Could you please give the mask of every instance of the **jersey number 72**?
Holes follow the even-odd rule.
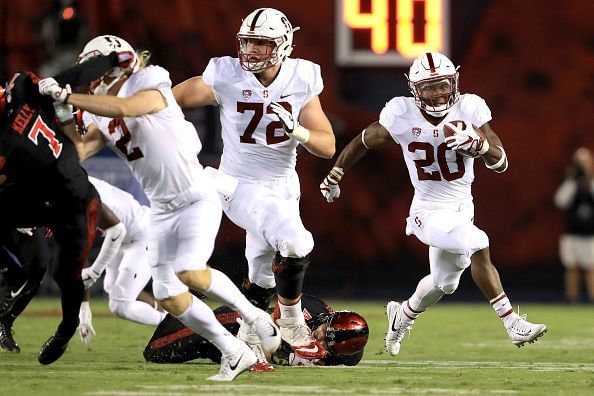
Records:
[[[237,111],[242,114],[248,111],[253,111],[253,115],[244,132],[240,137],[240,143],[255,144],[256,140],[252,136],[264,114],[264,103],[248,102],[237,102]],[[277,121],[272,121],[266,125],[266,145],[276,144],[290,139],[290,137],[284,133],[283,123],[279,120]],[[291,105],[287,102],[279,102],[284,108],[290,112],[292,110]],[[271,106],[266,106],[266,114],[274,114],[270,107]],[[279,129],[283,131],[282,135],[278,136],[274,132]]]

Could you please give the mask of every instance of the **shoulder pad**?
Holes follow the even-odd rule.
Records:
[[[473,94],[464,94],[460,96],[460,108],[462,112],[468,114],[472,114],[476,112],[480,107],[486,104],[483,98],[477,95]]]
[[[386,103],[385,108],[389,110],[394,116],[401,116],[405,114],[407,110],[406,98],[404,97],[395,97]]]

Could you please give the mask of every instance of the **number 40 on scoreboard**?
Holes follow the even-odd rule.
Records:
[[[336,0],[336,62],[342,66],[408,66],[413,58],[426,51],[437,51],[449,56],[449,0]]]

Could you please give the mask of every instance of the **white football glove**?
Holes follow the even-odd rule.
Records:
[[[485,154],[489,149],[489,144],[488,140],[480,136],[475,132],[472,124],[464,120],[465,125],[465,129],[458,128],[454,122],[447,122],[448,127],[455,131],[454,135],[445,138],[445,142],[450,149],[457,150],[461,150],[465,151],[471,155],[476,156]]]
[[[65,103],[67,99],[71,92],[70,86],[68,85],[65,87],[61,87],[55,79],[51,77],[40,80],[38,84],[40,94],[52,97],[53,100],[63,103]]]
[[[320,185],[320,190],[327,202],[331,203],[340,196],[340,188],[338,184],[342,177],[344,173],[342,168],[338,167],[334,167],[330,172],[325,178]]]
[[[291,112],[285,109],[282,105],[277,102],[272,102],[270,105],[271,110],[278,116],[283,125],[286,134],[290,137],[294,139],[303,144],[307,143],[310,137],[310,131],[299,124],[297,120],[293,116]]]
[[[35,228],[17,228],[17,231],[20,233],[24,234],[28,236],[33,236],[33,229]]]
[[[92,314],[89,303],[88,301],[83,301],[80,308],[79,315],[79,326],[78,328],[81,341],[85,343],[89,343],[92,337],[96,335],[96,333],[92,325]]]
[[[89,289],[97,280],[101,275],[101,273],[97,273],[93,268],[93,266],[91,266],[82,269],[81,277],[83,281],[85,289]]]

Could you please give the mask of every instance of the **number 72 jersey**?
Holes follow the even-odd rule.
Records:
[[[295,170],[297,142],[286,135],[281,122],[270,108],[270,102],[279,102],[297,119],[302,108],[315,96],[319,95],[323,88],[323,84],[319,65],[306,60],[289,58],[284,61],[276,78],[268,87],[263,86],[253,73],[243,70],[237,58],[222,57],[211,59],[203,74],[204,83],[211,87],[220,106],[223,142],[224,146],[220,169],[227,173],[239,178],[275,179],[286,175]]]
[[[445,118],[437,125],[433,125],[426,119],[410,97],[395,97],[386,104],[380,114],[379,123],[388,130],[392,137],[401,147],[408,170],[410,178],[415,190],[415,199],[438,202],[454,202],[467,199],[472,199],[471,186],[474,179],[474,158],[461,155],[447,147],[443,130],[444,123],[455,120],[465,120],[479,127],[491,120],[491,112],[483,99],[473,94],[463,94],[458,101],[450,110]]]

